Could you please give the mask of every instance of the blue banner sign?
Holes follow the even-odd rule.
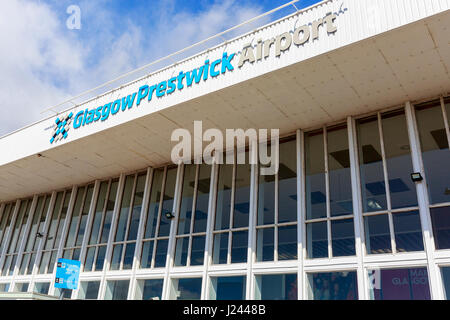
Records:
[[[74,290],[78,288],[79,277],[80,271],[80,261],[64,259],[58,259],[57,266],[55,284],[55,288],[71,289]]]

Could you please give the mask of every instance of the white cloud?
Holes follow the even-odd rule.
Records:
[[[152,31],[136,24],[125,13],[109,12],[105,1],[90,1],[80,2],[82,13],[82,28],[89,27],[90,22],[94,29],[98,26],[98,32],[82,36],[75,31],[68,32],[65,26],[65,22],[58,19],[62,14],[49,5],[25,0],[0,1],[0,37],[3,50],[0,53],[0,97],[2,112],[0,119],[0,136],[44,118],[40,111],[64,100],[69,96],[98,85],[146,63],[192,44],[259,14],[262,8],[240,5],[237,1],[231,0],[219,1],[209,6],[206,10],[195,13],[177,12],[174,0],[165,0],[157,6],[149,7],[149,16],[156,18]]]

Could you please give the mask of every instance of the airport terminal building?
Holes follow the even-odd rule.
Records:
[[[54,284],[57,258],[81,260],[80,286],[77,290],[63,292],[67,299],[307,299],[450,299],[450,37],[450,0],[326,0],[178,61],[0,138],[0,291],[60,295]],[[215,156],[210,163],[172,163],[173,131],[180,128],[188,130],[200,145],[190,156],[197,160],[207,142],[205,135],[209,129],[279,129],[279,169],[276,175],[261,175],[262,164],[220,163]],[[236,158],[236,149],[223,148],[222,152]],[[202,121],[202,132],[194,132],[194,121]]]

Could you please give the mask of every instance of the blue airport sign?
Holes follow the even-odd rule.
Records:
[[[64,259],[58,259],[57,266],[55,282],[55,288],[70,289],[74,290],[78,288],[79,277],[80,271],[80,261]]]

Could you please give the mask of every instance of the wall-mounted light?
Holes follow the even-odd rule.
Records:
[[[173,219],[175,217],[173,213],[171,212],[166,212],[165,215],[165,217],[169,220]]]
[[[420,182],[424,179],[423,178],[420,172],[415,172],[417,173],[411,173],[411,178],[413,182]]]

